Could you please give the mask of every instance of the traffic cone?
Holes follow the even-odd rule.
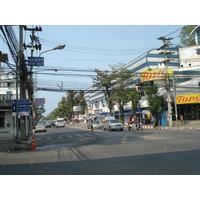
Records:
[[[34,136],[32,136],[31,145],[31,150],[36,150],[35,141]]]

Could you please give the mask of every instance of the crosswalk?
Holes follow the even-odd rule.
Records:
[[[92,132],[80,134],[68,134],[56,136],[55,135],[51,136],[46,136],[48,137],[43,136],[39,137],[39,136],[37,137],[36,135],[36,140],[42,140],[42,137],[44,137],[48,140],[59,140],[72,139],[81,138],[96,137],[96,136],[101,137],[99,136],[106,137],[112,137],[122,135],[124,135],[124,132],[120,131],[113,131],[109,132],[96,132],[90,133]]]

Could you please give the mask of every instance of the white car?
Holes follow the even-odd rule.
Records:
[[[65,123],[63,118],[58,118],[55,123],[55,127],[57,128],[58,127],[65,127]]]
[[[110,130],[119,130],[123,131],[124,127],[125,126],[116,119],[106,119],[102,125],[103,125],[103,130],[107,130],[105,129]]]
[[[44,122],[39,122],[36,124],[35,131],[36,132],[40,132],[38,131],[44,132],[48,131],[47,130]]]

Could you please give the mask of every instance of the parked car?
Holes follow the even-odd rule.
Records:
[[[41,131],[42,133],[42,131],[45,132],[47,131],[45,123],[41,121],[42,122],[38,122],[36,125],[35,132]]]
[[[108,130],[119,130],[123,131],[124,127],[125,126],[116,119],[112,117],[108,118],[110,117],[106,118],[102,125],[104,131],[105,130],[107,129]]]
[[[57,128],[58,127],[65,127],[65,123],[63,118],[58,118],[55,123],[55,127]]]
[[[102,127],[102,125],[97,121],[93,121],[93,129],[101,129]],[[87,124],[87,128],[90,129],[91,127],[91,122],[90,120]]]

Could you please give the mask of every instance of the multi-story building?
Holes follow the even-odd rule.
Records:
[[[158,74],[165,73],[165,66],[160,63],[164,60],[164,56],[165,55],[161,54],[161,50],[152,49],[130,62],[125,66],[126,69],[134,71],[134,74],[138,74],[138,76],[133,76],[133,81],[128,85],[131,87],[135,87],[137,83],[148,81],[150,80],[156,84],[160,85],[159,91],[161,96],[162,94],[165,102],[167,101],[164,87],[166,79],[165,77],[155,75]],[[196,75],[199,74],[200,58],[199,52],[200,48],[200,45],[194,46],[195,47],[179,48],[167,48],[167,51],[170,51],[174,53],[168,56],[170,60],[168,64],[169,73],[173,73],[172,77],[175,77],[176,84],[183,84],[184,82],[189,81]],[[106,105],[106,104],[103,92],[98,88],[90,87],[85,93],[85,97],[88,108],[88,113],[101,116],[111,113]],[[177,103],[178,109],[178,114],[183,115],[185,120],[196,119],[200,119],[200,104],[200,100],[195,107],[196,111],[195,117],[191,117],[194,104],[188,105],[179,105],[180,102],[174,102],[174,92],[172,88],[171,93],[171,101],[173,109],[173,113],[175,116],[175,103]],[[149,114],[148,107],[148,103],[145,94],[143,93],[138,107],[137,112],[143,114]],[[124,109],[125,119],[125,123],[131,114],[131,103],[127,103]],[[113,111],[116,116],[120,113],[116,104]],[[177,95],[182,95],[181,90],[177,88]],[[189,89],[187,92],[195,94],[194,90]],[[192,49],[192,55],[188,56],[191,58],[186,58],[188,54]],[[148,77],[144,81],[144,76],[145,72]],[[187,113],[189,106],[190,114]],[[172,86],[172,78],[170,81]],[[184,95],[186,92],[184,89]],[[148,76],[149,73],[151,77]],[[154,74],[155,76],[151,76]],[[181,85],[179,86],[181,89]]]

